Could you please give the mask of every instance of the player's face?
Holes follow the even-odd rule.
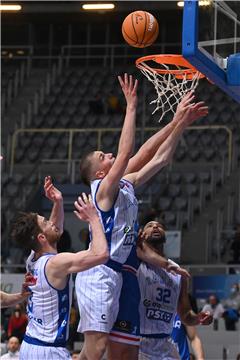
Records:
[[[37,219],[39,227],[41,228],[42,232],[46,237],[49,241],[57,241],[60,237],[60,232],[58,228],[50,221],[45,218],[45,217],[38,215],[37,214]]]
[[[143,232],[146,237],[146,239],[150,239],[158,241],[162,240],[162,242],[165,241],[165,232],[162,225],[158,222],[154,221],[149,221],[145,226]]]
[[[96,169],[96,173],[98,171],[103,171],[105,175],[104,176],[108,173],[112,166],[115,160],[115,158],[112,153],[105,153],[101,151],[95,151],[93,155],[94,167]]]

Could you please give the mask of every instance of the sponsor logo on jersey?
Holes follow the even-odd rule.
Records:
[[[176,320],[174,324],[174,328],[180,329],[181,327],[181,321],[180,320]]]
[[[135,243],[135,238],[134,234],[129,234],[128,236],[128,233],[125,237],[124,242],[123,240],[123,245],[126,246],[134,245]]]
[[[128,233],[132,230],[131,226],[126,226],[124,229],[124,233],[126,234],[130,234]]]
[[[150,320],[160,320],[167,323],[171,323],[170,322],[172,318],[173,314],[165,311],[153,309],[154,308],[147,308],[146,311],[146,317]]]
[[[131,322],[129,321],[123,320],[119,320],[115,322],[114,327],[115,330],[119,330],[125,332],[130,332],[131,330]]]

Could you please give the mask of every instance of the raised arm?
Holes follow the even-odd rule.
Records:
[[[51,213],[49,220],[58,228],[61,234],[62,234],[63,230],[64,216],[63,202],[62,193],[53,185],[52,180],[50,176],[46,176],[45,179],[44,185],[45,195],[49,200],[53,202],[53,205]]]
[[[120,138],[119,143],[117,156],[115,161],[107,175],[103,179],[99,188],[97,195],[97,200],[102,210],[109,210],[111,207],[118,191],[119,182],[123,175],[127,166],[129,159],[132,155],[135,142],[135,122],[136,118],[137,96],[137,90],[138,82],[136,79],[134,82],[132,75],[128,76],[126,73],[123,80],[120,76],[118,78],[127,103],[125,119]]]
[[[189,98],[183,105],[181,108],[181,116],[180,120],[171,133],[159,148],[152,159],[139,171],[135,173],[125,176],[125,178],[132,182],[136,186],[141,185],[146,182],[170,162],[175,151],[176,147],[183,132],[185,128],[191,124],[192,122],[200,117],[204,116],[208,113],[208,109],[203,102],[196,103],[191,103],[192,99],[193,98]]]
[[[74,204],[76,209],[74,213],[80,220],[87,221],[90,225],[92,233],[92,240],[90,249],[84,251],[80,251],[76,253],[61,253],[51,258],[47,265],[47,276],[53,286],[60,288],[64,283],[68,274],[83,271],[100,264],[105,263],[108,259],[109,255],[107,243],[99,217],[92,201],[91,196],[87,196],[83,193]]]
[[[129,174],[138,171],[151,160],[160,146],[167,138],[181,119],[183,115],[182,110],[187,102],[192,101],[194,97],[193,91],[189,91],[183,98],[179,104],[176,112],[171,122],[165,126],[161,129],[144,143],[140,148],[136,154],[130,159],[126,171],[125,169],[125,174]]]
[[[212,314],[211,316],[209,312],[201,312],[197,314],[192,310],[189,299],[188,292],[188,280],[182,277],[181,282],[181,289],[179,297],[178,305],[178,309],[177,311],[179,315],[181,320],[184,324],[189,326],[202,325],[209,325],[212,321]]]

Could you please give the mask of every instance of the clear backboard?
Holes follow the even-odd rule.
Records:
[[[187,60],[202,73],[213,83],[219,87],[236,101],[240,103],[240,1],[224,1],[220,0],[214,1],[196,1],[192,1],[184,0],[183,24],[182,45],[182,51],[183,57]]]

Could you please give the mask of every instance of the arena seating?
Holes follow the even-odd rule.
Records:
[[[175,153],[172,165],[159,173],[151,183],[143,189],[137,190],[141,210],[155,205],[163,215],[164,221],[169,229],[189,229],[194,220],[214,198],[217,189],[224,184],[223,167],[227,165],[228,153],[228,133],[223,129],[202,129],[201,131],[187,130]],[[108,69],[100,69],[93,67],[80,69],[72,68],[66,68],[50,90],[50,94],[46,97],[38,112],[32,116],[32,121],[25,127],[35,129],[77,129],[85,128],[91,130],[98,128],[121,128],[124,115],[124,99],[117,81],[116,74],[124,73],[125,69],[119,68],[113,73]],[[2,204],[3,209],[13,210],[20,209],[26,199],[30,199],[29,195],[32,194],[44,176],[46,169],[50,170],[53,177],[57,183],[67,183],[74,182],[79,183],[80,179],[77,162],[74,174],[66,173],[66,162],[68,154],[69,134],[61,132],[26,132],[18,135],[15,157],[14,177],[3,175],[3,190],[8,195]],[[209,92],[204,91],[204,82],[198,86],[197,97],[207,102],[211,99],[209,115],[204,119],[198,121],[195,125],[225,125],[231,128],[235,134],[238,126],[234,118],[239,106],[225,96],[212,85],[208,85]],[[144,99],[141,91],[143,78],[140,82],[137,126],[141,127],[143,120],[146,127],[159,127],[159,114],[151,115],[152,107],[147,104],[156,96],[151,84],[146,82],[146,98]],[[97,134],[89,131],[74,133],[72,144],[72,159],[79,160],[83,152],[97,148]],[[109,136],[108,132],[103,133],[101,139],[101,147],[107,152],[116,153],[119,136],[119,132],[115,131]],[[114,94],[119,100],[123,111],[109,114],[107,102],[109,94]],[[103,105],[103,113],[92,113],[91,102],[97,94],[101,94]],[[142,143],[141,136],[136,136],[136,150]],[[161,126],[168,122],[172,115],[168,113]],[[148,138],[153,132],[144,133],[144,139]],[[230,108],[223,107],[223,97]],[[133,69],[132,73],[141,77],[137,70]],[[30,175],[31,169],[35,169],[34,175]],[[237,134],[233,141],[239,141]],[[47,168],[47,160],[52,161]],[[147,103],[144,111],[143,102]],[[28,176],[23,176],[27,169]],[[59,166],[62,160],[65,165]],[[24,187],[24,196],[21,194]],[[144,119],[142,115],[145,112]]]

